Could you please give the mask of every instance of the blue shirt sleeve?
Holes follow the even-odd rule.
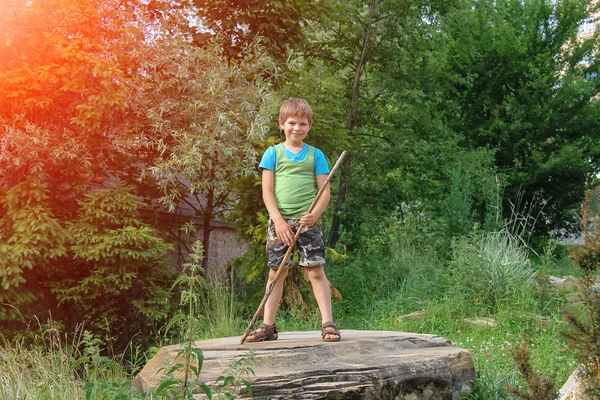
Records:
[[[315,149],[314,155],[315,159],[315,175],[329,174],[330,171],[328,166],[327,161],[322,151],[316,148]]]
[[[270,146],[265,152],[259,164],[259,170],[267,169],[268,170],[275,171],[276,165],[276,151],[274,146]]]

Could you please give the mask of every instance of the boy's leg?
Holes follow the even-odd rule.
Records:
[[[333,322],[332,309],[331,295],[329,283],[324,272],[324,265],[317,265],[319,266],[306,267],[307,274],[310,280],[314,294],[320,309],[322,321],[322,330],[323,340],[327,342],[338,341],[341,339],[340,331]]]
[[[263,324],[269,325],[273,325],[275,322],[276,315],[283,291],[284,282],[288,272],[288,268],[284,268],[274,286],[272,291],[267,300],[264,307]],[[269,284],[273,279],[277,271],[271,269],[269,275],[269,279],[267,283],[267,289]],[[248,335],[246,340],[249,342],[255,342],[255,331]],[[266,340],[272,340],[271,338]]]
[[[306,267],[307,274],[312,286],[313,292],[317,301],[320,311],[323,324],[324,323],[333,321],[331,295],[329,283],[324,271],[324,266],[322,265]]]
[[[269,274],[269,278],[267,284],[267,288],[274,278],[288,248],[288,247],[279,241],[276,234],[273,221],[269,218],[268,225],[266,249],[268,261],[267,265],[270,269]],[[274,287],[266,302],[263,311],[263,323],[267,325],[274,325],[279,304],[283,291],[284,282],[288,272],[288,268],[292,262],[289,258]],[[254,342],[254,335],[249,334],[246,341]]]
[[[274,286],[272,291],[267,300],[264,307],[264,313],[263,322],[268,325],[271,325],[275,323],[276,315],[283,291],[284,282],[288,272],[288,268],[284,268]],[[278,270],[271,269],[269,273],[269,279],[267,283],[267,287],[274,277]]]
[[[321,313],[322,324],[333,324],[332,306],[330,286],[324,271],[325,259],[325,250],[322,229],[318,223],[310,227],[303,227],[297,243],[299,258],[299,264],[305,268]],[[323,330],[325,341],[335,341],[340,340],[339,330],[329,327],[326,332]]]

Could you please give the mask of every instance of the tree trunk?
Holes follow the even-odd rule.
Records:
[[[329,247],[334,248],[335,247],[340,235],[340,226],[341,224],[340,211],[346,199],[347,187],[346,183],[348,178],[351,162],[351,156],[348,154],[345,158],[341,166],[340,182],[335,203],[331,226],[327,242]]]
[[[211,222],[212,220],[212,215],[214,207],[213,203],[214,201],[214,194],[213,190],[209,190],[207,196],[206,203],[206,207],[202,216],[203,220],[203,236],[202,240],[203,250],[204,250],[203,255],[202,266],[206,274],[207,272],[208,257],[210,246],[210,234],[212,230]]]
[[[358,101],[360,97],[360,91],[361,77],[365,66],[367,62],[366,53],[369,43],[369,39],[373,18],[375,6],[375,0],[372,0],[369,5],[368,21],[363,25],[358,57],[355,70],[353,87],[347,125],[347,130],[350,137],[353,137],[355,128],[358,118]],[[330,232],[328,239],[328,246],[334,249],[341,234],[340,229],[341,222],[340,213],[347,196],[347,182],[349,178],[352,159],[350,150],[342,165],[339,187],[334,208]]]

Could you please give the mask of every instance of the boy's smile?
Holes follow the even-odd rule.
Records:
[[[280,128],[284,131],[286,139],[284,143],[292,147],[296,147],[301,149],[303,146],[303,141],[307,135],[311,127],[311,125],[306,117],[293,116],[287,118],[285,122],[280,122]]]

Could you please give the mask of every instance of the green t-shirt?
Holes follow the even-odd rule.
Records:
[[[284,219],[299,219],[302,213],[307,211],[315,198],[317,191],[317,185],[315,173],[314,151],[315,147],[309,146],[308,153],[304,160],[297,162],[289,160],[284,153],[283,144],[275,145],[277,160],[274,174],[275,180],[274,195],[279,211]]]

